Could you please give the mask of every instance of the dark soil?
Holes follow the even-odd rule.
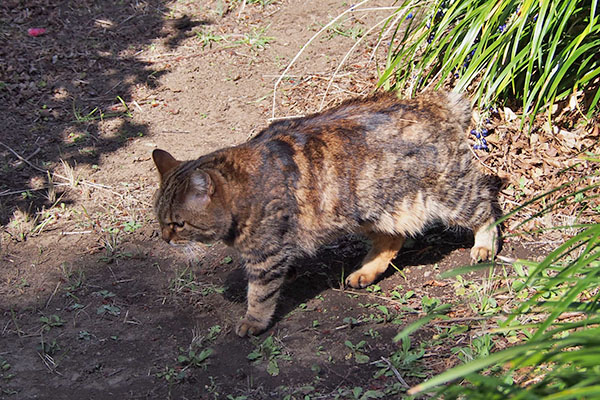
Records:
[[[411,336],[410,352],[421,353],[414,362],[396,368],[408,386],[458,363],[450,348],[468,344],[482,331],[478,316],[467,303],[479,304],[476,291],[485,287],[482,273],[467,275],[473,292],[458,296],[456,278],[441,279],[438,274],[469,263],[470,233],[434,229],[410,242],[378,285],[366,291],[344,291],[341,283],[366,253],[367,245],[361,237],[347,237],[327,246],[313,259],[299,261],[296,280],[287,285],[271,330],[252,340],[238,338],[232,331],[245,309],[245,277],[236,253],[222,245],[199,246],[188,254],[178,253],[159,240],[150,204],[158,182],[149,153],[156,147],[167,149],[180,159],[191,159],[221,147],[244,142],[269,122],[274,83],[303,45],[325,24],[348,7],[345,3],[332,1],[279,2],[263,5],[208,1],[60,1],[6,0],[0,7],[0,122],[0,221],[3,225],[0,248],[0,399],[94,399],[117,398],[184,399],[365,398],[368,391],[387,398],[399,398],[407,387],[391,372],[374,378],[403,344],[392,340],[401,329],[424,314],[423,298],[436,298],[453,306],[446,321],[439,320]],[[275,117],[308,113],[318,110],[330,75],[353,44],[352,29],[367,29],[386,15],[382,12],[350,14],[306,49],[277,90]],[[366,40],[347,62],[325,98],[325,105],[374,90],[376,73],[370,58],[376,38]],[[529,257],[537,251],[507,239],[502,254],[506,257]],[[444,339],[444,331],[463,324],[467,330]],[[27,29],[46,28],[46,34],[33,38]],[[264,358],[248,359],[262,345]],[[213,350],[205,361],[196,356],[207,348]]]

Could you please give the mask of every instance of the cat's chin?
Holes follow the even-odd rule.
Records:
[[[182,248],[182,247],[186,247],[194,243],[193,241],[185,240],[186,241],[183,240],[179,241],[175,241],[177,242],[172,241],[168,243],[171,247]]]

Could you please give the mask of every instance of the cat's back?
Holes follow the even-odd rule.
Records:
[[[414,99],[400,100],[395,93],[385,92],[364,98],[357,98],[346,101],[337,106],[322,112],[295,119],[276,121],[257,135],[250,143],[257,147],[268,145],[272,141],[282,141],[288,143],[296,150],[302,150],[308,144],[319,142],[324,145],[330,145],[332,151],[339,144],[344,144],[347,151],[351,151],[354,146],[364,146],[393,148],[406,142],[422,143],[451,142],[458,143],[465,140],[462,136],[470,121],[470,104],[456,93],[438,92],[425,93]]]

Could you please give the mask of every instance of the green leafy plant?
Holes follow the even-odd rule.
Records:
[[[178,369],[172,367],[166,366],[164,369],[156,373],[156,377],[165,379],[169,384],[178,383],[184,380],[186,376],[186,370]]]
[[[374,378],[378,378],[382,376],[392,377],[394,374],[394,368],[398,371],[402,371],[403,375],[422,378],[426,377],[422,367],[419,362],[425,354],[425,349],[423,344],[417,349],[411,349],[411,339],[408,337],[402,339],[402,346],[388,358],[377,361],[376,366],[380,369],[375,373]]]
[[[110,304],[103,304],[97,308],[97,314],[99,315],[103,315],[108,314],[113,316],[117,316],[120,315],[120,309],[118,306]]]
[[[196,346],[191,346],[187,350],[181,347],[180,348],[180,354],[177,359],[178,362],[185,367],[205,367],[205,362],[208,358],[214,351],[210,348],[201,349]]]
[[[266,371],[272,376],[278,376],[280,371],[278,360],[289,360],[292,358],[283,352],[282,347],[278,344],[273,336],[268,336],[264,341],[259,343],[255,338],[254,341],[255,348],[252,352],[248,354],[247,358],[255,364],[266,362],[267,366]]]
[[[44,316],[40,317],[40,322],[42,322],[42,330],[46,332],[50,331],[51,329],[55,327],[59,327],[64,325],[64,320],[59,316],[55,314],[53,314],[48,317]]]
[[[353,356],[357,364],[364,364],[369,362],[370,360],[369,356],[365,354],[365,350],[366,341],[363,340],[355,344],[348,340],[343,343],[351,350],[350,356]]]
[[[234,42],[236,43],[249,46],[252,50],[256,51],[265,49],[267,45],[276,39],[273,37],[266,36],[265,33],[268,27],[263,27],[261,28],[253,28],[252,31],[246,34],[240,39]]]
[[[481,336],[480,336],[473,339],[469,347],[454,347],[451,349],[452,353],[456,355],[460,360],[464,362],[468,362],[478,358],[486,357],[490,355],[494,347],[494,343],[490,334],[486,334]]]
[[[0,357],[0,378],[1,378],[6,381],[11,379],[15,376],[14,375],[13,373],[9,372],[11,368],[12,367],[10,363],[3,358]]]

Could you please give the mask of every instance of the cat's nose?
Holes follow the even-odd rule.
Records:
[[[162,239],[168,243],[170,243],[172,239],[172,232],[171,230],[167,228],[163,228],[161,233],[162,235]]]

